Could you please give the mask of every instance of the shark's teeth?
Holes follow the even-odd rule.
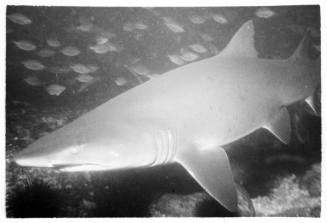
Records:
[[[88,171],[100,171],[108,169],[104,166],[92,164],[80,164],[76,165],[58,165],[54,167],[60,171],[65,172],[71,172]]]

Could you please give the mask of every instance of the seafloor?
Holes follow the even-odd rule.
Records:
[[[216,8],[105,8],[48,7],[15,7],[9,6],[6,14],[21,13],[29,17],[33,22],[28,25],[20,25],[7,20],[6,97],[6,207],[8,217],[119,217],[152,216],[156,217],[171,216],[291,216],[320,217],[321,173],[321,118],[311,114],[305,104],[301,102],[289,107],[292,119],[292,139],[290,145],[284,145],[263,129],[252,134],[227,146],[238,190],[239,212],[233,214],[225,210],[202,189],[179,164],[143,169],[90,173],[61,173],[51,169],[18,167],[13,161],[13,154],[21,150],[36,139],[57,129],[111,98],[148,79],[131,73],[123,65],[134,58],[139,58],[146,64],[150,64],[155,73],[161,74],[178,66],[167,60],[167,54],[195,42],[201,44],[210,49],[199,60],[217,54],[227,43],[241,24],[250,19],[254,19],[255,29],[255,44],[260,56],[267,58],[287,58],[294,50],[307,29],[313,30],[313,40],[316,45],[320,45],[320,15],[318,6],[269,7],[275,14],[270,18],[260,18],[254,14],[259,7]],[[99,81],[81,88],[80,83],[72,82],[73,74],[51,73],[43,70],[40,79],[44,82],[66,84],[66,90],[58,96],[49,94],[44,88],[28,85],[23,79],[29,75],[34,75],[35,71],[25,70],[20,61],[38,58],[29,51],[21,51],[11,41],[24,40],[33,41],[39,47],[46,45],[44,40],[54,36],[67,44],[74,44],[83,52],[76,57],[68,57],[59,53],[52,58],[41,59],[48,66],[62,67],[71,63],[86,63],[90,62],[99,66]],[[96,33],[73,29],[86,24],[111,28],[119,38],[118,43],[124,46],[124,50],[103,55],[85,50]],[[208,12],[216,13],[228,20],[227,24],[219,24],[209,21],[205,24],[192,24],[185,18],[191,14],[201,15]],[[141,20],[152,29],[127,35],[121,28],[125,22]],[[171,17],[185,29],[182,33],[175,33],[170,30],[164,29],[161,21],[161,17]],[[215,38],[210,44],[199,39],[200,33],[208,33]],[[124,77],[128,82],[123,86],[116,86],[114,80],[118,77]],[[312,52],[314,57],[320,52]]]

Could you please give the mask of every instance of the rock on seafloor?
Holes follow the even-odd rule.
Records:
[[[292,174],[287,176],[279,177],[271,183],[271,191],[267,195],[251,198],[244,187],[236,183],[238,202],[238,209],[237,213],[233,214],[225,210],[214,199],[204,192],[200,192],[187,195],[169,194],[165,194],[160,197],[150,205],[150,215],[154,217],[195,217],[226,216],[239,216],[243,217],[262,216],[298,217],[319,217],[321,204],[320,197],[321,190],[320,177],[321,175],[320,164],[313,164],[310,169],[306,171],[302,177],[296,176]]]
[[[265,196],[260,196],[252,200],[254,205],[254,207],[258,216],[301,216],[303,217],[308,216],[312,216],[312,212],[314,212],[316,217],[319,217],[320,213],[316,209],[320,209],[321,203],[320,196],[311,196],[308,190],[305,188],[302,189],[299,183],[299,179],[294,175],[290,175],[288,176],[277,180],[276,185],[271,191],[269,195]]]
[[[245,189],[241,186],[237,185],[238,208],[237,213],[230,213],[225,209],[216,201],[205,192],[199,192],[187,195],[169,194],[165,194],[160,197],[157,201],[150,205],[150,215],[154,217],[203,217],[226,216],[246,216],[248,217],[255,216],[255,211],[251,200]]]
[[[308,170],[301,179],[300,182],[301,189],[302,188],[307,188],[308,191],[310,195],[314,197],[318,197],[321,196],[321,165],[320,163],[316,163],[311,166],[311,169]]]

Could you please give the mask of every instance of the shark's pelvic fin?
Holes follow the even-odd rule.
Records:
[[[288,111],[285,107],[282,107],[278,113],[272,119],[268,124],[264,126],[264,127],[277,137],[280,140],[284,143],[287,144],[289,143],[291,135],[291,132],[290,119]]]
[[[300,61],[304,59],[308,59],[308,55],[310,44],[310,31],[306,31],[306,32],[300,43],[293,53],[289,58],[291,60],[296,61]]]
[[[305,99],[305,101],[309,106],[315,115],[319,115],[318,114],[314,101],[314,95],[313,95],[309,96],[309,97]]]
[[[232,212],[235,212],[237,209],[237,196],[232,173],[227,155],[224,149],[220,147],[206,148],[207,149],[195,147],[189,150],[177,155],[176,161],[180,163],[193,177],[206,191],[218,201],[226,208]]]
[[[254,21],[250,20],[243,24],[242,26],[233,37],[231,40],[218,56],[219,57],[248,57],[257,58],[258,53],[257,52],[254,46],[254,27],[253,22]]]

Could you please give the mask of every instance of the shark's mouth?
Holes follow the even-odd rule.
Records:
[[[85,163],[81,164],[54,164],[52,167],[57,170],[59,171],[66,172],[71,172],[88,171],[99,171],[108,169],[104,166],[98,164],[90,163]]]

